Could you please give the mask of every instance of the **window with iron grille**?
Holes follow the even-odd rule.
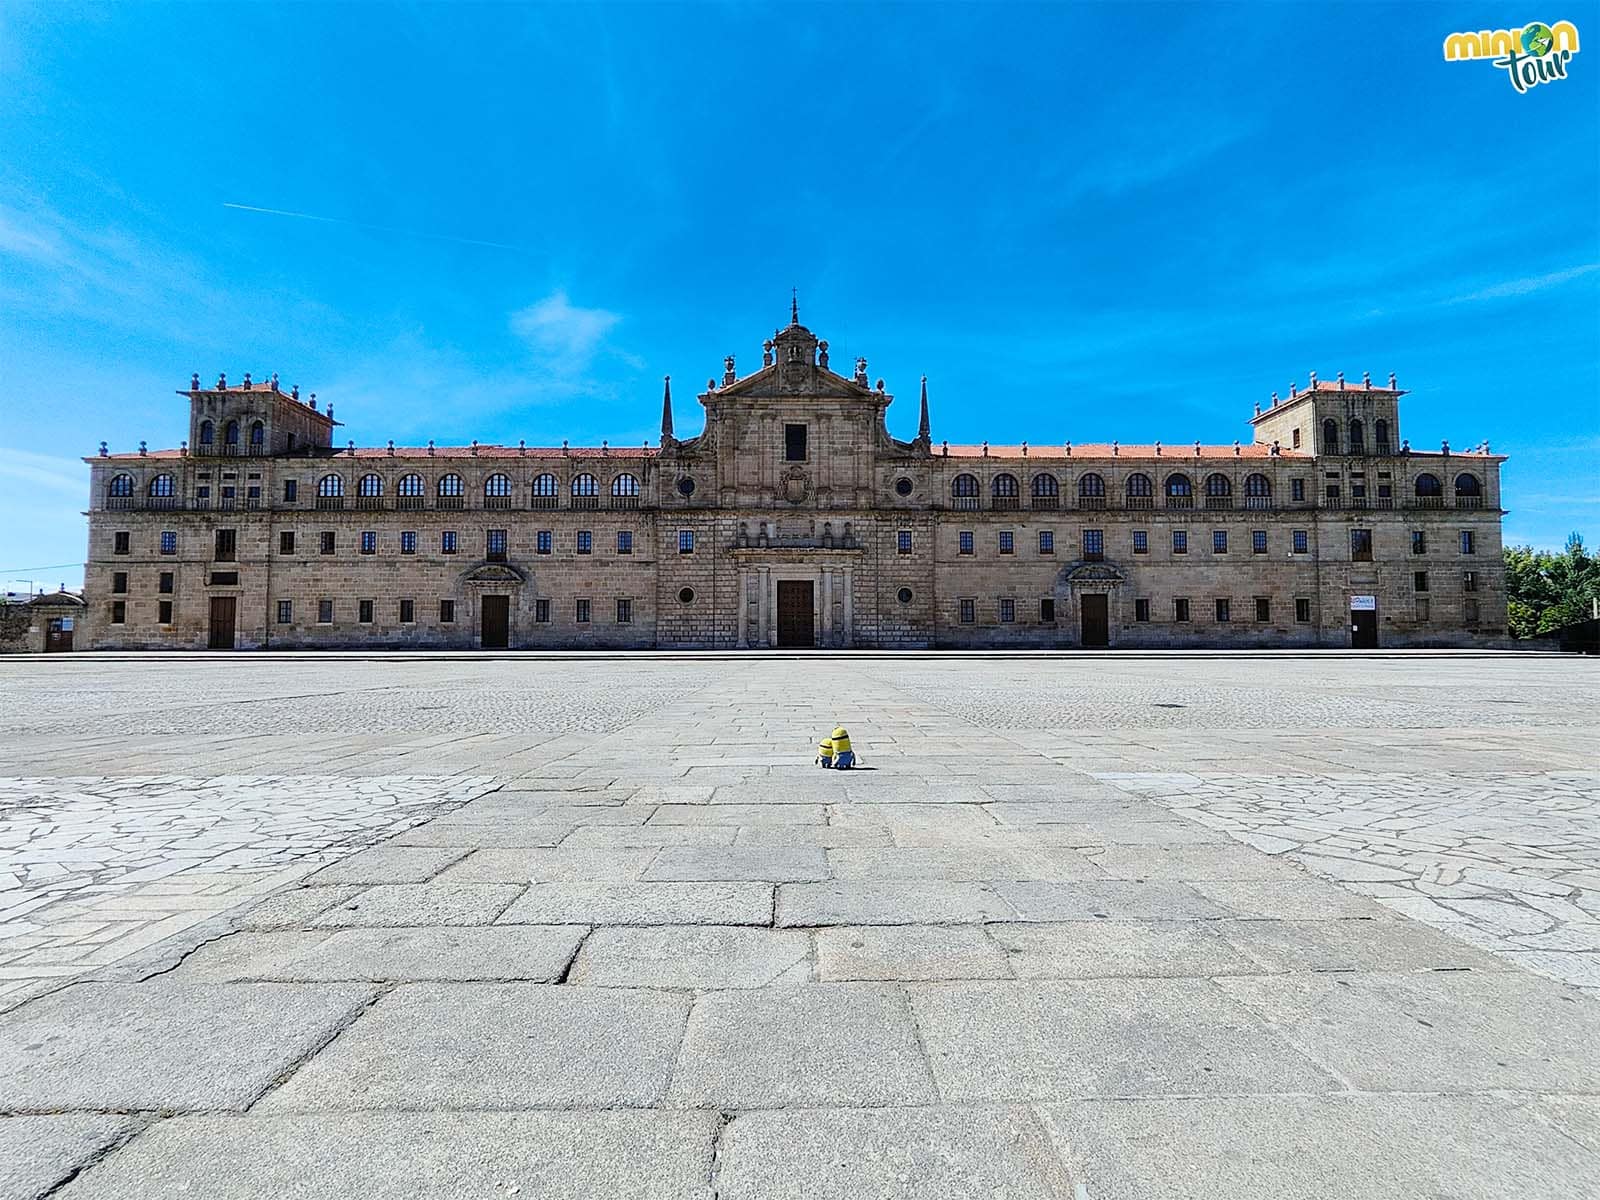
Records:
[[[1292,534],[1293,553],[1308,553],[1308,531],[1304,530],[1294,530]]]
[[[1086,561],[1099,561],[1104,559],[1104,534],[1102,530],[1096,529],[1085,529],[1083,533],[1083,556]]]
[[[486,557],[489,562],[505,562],[507,555],[507,531],[502,529],[492,529],[487,531],[486,540]]]
[[[959,547],[958,552],[963,555],[970,555],[974,553],[974,535],[972,531],[959,531]]]
[[[441,552],[450,556],[458,552],[458,537],[456,531],[442,531],[441,538]]]
[[[115,594],[124,594],[128,592],[128,572],[115,572],[113,575],[111,591]]]
[[[1213,552],[1217,554],[1222,554],[1227,553],[1228,547],[1228,535],[1226,530],[1215,530],[1213,533]]]
[[[1291,480],[1291,497],[1293,501],[1302,502],[1305,500],[1305,479],[1297,478]]]
[[[280,531],[279,540],[279,553],[283,555],[293,555],[295,547],[295,535],[293,531]]]
[[[1257,554],[1267,554],[1268,546],[1267,532],[1264,530],[1256,530],[1251,533],[1252,545],[1252,553]]]
[[[371,555],[376,553],[378,544],[377,533],[373,531],[362,531],[360,542],[360,553],[364,555]]]
[[[576,610],[575,615],[577,623],[588,623],[590,620],[590,601],[587,599],[578,599],[576,602]]]
[[[170,595],[174,593],[175,577],[173,572],[160,572],[158,579],[158,593]]]
[[[177,551],[177,535],[175,531],[163,531],[160,536],[160,554],[165,555],[175,555]]]
[[[1475,571],[1465,571],[1462,576],[1462,590],[1465,592],[1476,592],[1478,589],[1478,573]]]
[[[1138,622],[1150,622],[1150,601],[1146,598],[1137,598],[1135,601],[1135,620]]]
[[[959,604],[959,623],[975,623],[975,601],[971,599],[960,599]]]
[[[295,502],[297,499],[297,481],[293,479],[288,479],[283,482],[283,500],[286,502]]]
[[[372,623],[374,619],[374,601],[370,599],[360,599],[358,603],[358,623]]]
[[[908,554],[912,553],[913,544],[912,541],[912,532],[909,530],[899,530],[897,536],[897,551],[901,554]]]
[[[235,561],[236,555],[237,534],[235,529],[219,529],[215,531],[214,561]]]
[[[1148,554],[1148,533],[1144,530],[1133,530],[1132,535],[1132,553],[1137,554]]]
[[[547,599],[536,599],[535,604],[535,614],[534,618],[537,623],[548,623],[550,620],[550,601]]]
[[[323,555],[331,555],[335,553],[335,533],[332,531],[321,531],[319,537],[319,552]]]
[[[1053,555],[1054,549],[1053,531],[1045,530],[1041,530],[1038,536],[1038,546],[1040,555]]]
[[[286,599],[280,599],[277,603],[277,624],[291,624],[293,620],[293,601]]]
[[[1311,619],[1311,603],[1309,598],[1302,597],[1295,600],[1296,618],[1297,623],[1309,623]]]
[[[576,553],[582,555],[587,555],[592,553],[592,532],[586,530],[577,532]]]
[[[1363,529],[1352,529],[1350,533],[1351,561],[1372,561],[1372,545],[1371,530]]]
[[[616,621],[620,624],[626,624],[631,623],[632,619],[631,599],[619,598],[616,602]]]
[[[1217,622],[1222,623],[1228,623],[1231,619],[1231,607],[1230,600],[1225,598],[1217,598],[1215,601],[1215,614]]]
[[[1270,598],[1264,597],[1256,597],[1254,602],[1255,606],[1255,618],[1257,622],[1270,622]]]
[[[323,599],[318,601],[318,624],[332,624],[334,619],[334,602],[330,599]]]
[[[631,531],[618,531],[616,548],[619,555],[631,555],[633,551],[633,535]]]
[[[407,598],[399,600],[399,619],[400,623],[405,624],[414,623],[414,600]]]
[[[1467,530],[1460,531],[1460,553],[1463,555],[1471,555],[1475,553],[1475,531]]]
[[[694,533],[690,530],[680,530],[678,534],[678,552],[681,554],[689,554],[694,552]]]
[[[999,554],[1012,554],[1014,551],[1014,536],[1013,531],[999,531]]]
[[[400,551],[402,555],[414,555],[417,551],[417,533],[413,531],[402,531],[400,538]]]
[[[1174,603],[1174,621],[1179,622],[1188,622],[1190,618],[1190,602],[1188,598],[1175,598]]]
[[[1015,600],[1010,598],[1001,598],[998,605],[998,618],[1001,623],[1011,623],[1015,621]]]
[[[551,554],[553,550],[553,531],[547,530],[539,530],[536,535],[536,553],[543,555]]]
[[[126,531],[115,531],[113,553],[119,555],[130,555],[130,533]]]
[[[1411,552],[1414,554],[1426,554],[1426,533],[1422,530],[1413,530],[1411,533]]]
[[[1175,530],[1172,534],[1172,552],[1175,554],[1186,554],[1188,549],[1187,536],[1187,531]]]

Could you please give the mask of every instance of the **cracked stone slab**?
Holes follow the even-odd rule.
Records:
[[[687,997],[662,991],[560,987],[533,983],[423,983],[398,986],[259,1106],[263,1111],[376,1108],[415,1110],[459,1108],[646,1107],[661,1102],[688,1012]]]
[[[887,847],[893,843],[887,827],[828,825],[822,826],[772,825],[752,825],[737,828],[734,844],[739,846],[806,847],[832,848]]]
[[[464,851],[456,849],[384,845],[365,850],[324,868],[309,876],[305,882],[310,885],[321,886],[346,884],[369,885],[392,883],[420,883],[430,879],[463,855]]]
[[[372,887],[322,913],[309,923],[316,928],[331,928],[363,926],[396,927],[442,925],[460,926],[489,924],[494,921],[523,890],[517,885],[433,882],[413,885],[381,885]]]
[[[842,880],[936,880],[977,881],[1020,880],[1073,881],[1105,878],[1105,873],[1088,858],[1068,848],[991,849],[969,846],[951,847],[898,847],[887,849],[833,849],[827,855],[835,876]]]
[[[1321,880],[1302,876],[1298,878],[1272,881],[1258,880],[1197,880],[1190,885],[1195,892],[1232,910],[1228,915],[1284,920],[1311,920],[1337,918],[1376,918],[1386,915],[1384,907],[1377,902]]]
[[[1600,1007],[1573,989],[1522,972],[1442,972],[1267,976],[1218,980],[1226,993],[1355,1086],[1369,1090],[1484,1090],[1496,1088],[1555,1091],[1589,1091],[1600,1072]]]
[[[649,987],[705,989],[750,988],[810,981],[810,936],[805,932],[734,926],[599,927],[587,938],[568,976],[568,983],[612,987]]]
[[[1072,979],[1128,977],[1210,977],[1215,975],[1251,973],[1259,969],[1255,961],[1215,935],[1212,922],[1184,921],[1077,921],[1060,924],[1035,923],[988,926],[988,932],[1004,950],[1011,970],[1018,979]]]
[[[1012,977],[1003,949],[987,936],[984,927],[972,925],[891,925],[883,926],[834,926],[816,930],[817,977],[824,981],[886,981]]]
[[[1012,908],[1000,897],[994,886],[986,883],[915,881],[907,882],[827,882],[778,885],[776,911],[777,926],[886,925],[929,923],[968,923],[1016,919]]]
[[[271,895],[247,910],[236,922],[237,927],[244,929],[278,929],[299,927],[336,905],[347,901],[363,890],[354,884],[332,887],[297,887]]]
[[[936,1098],[906,1000],[897,988],[882,985],[839,983],[706,993],[696,1000],[673,1078],[671,1100],[677,1104],[735,1109],[814,1105],[895,1105],[928,1103]]]
[[[656,809],[649,823],[657,825],[821,825],[825,823],[825,806],[818,803],[781,804],[777,803],[728,803],[699,805],[665,804]]]
[[[1234,911],[1200,894],[1193,886],[1173,881],[1101,880],[1065,883],[1039,882],[997,882],[994,889],[1014,909],[1016,916],[996,919],[1047,922],[1087,920],[1203,920],[1235,915]]]
[[[1121,879],[1163,879],[1189,882],[1211,880],[1297,880],[1305,878],[1304,872],[1281,859],[1241,845],[1231,844],[1168,847],[1159,845],[1109,845],[1085,854],[1106,877]]]
[[[364,985],[182,984],[161,981],[145,984],[78,984],[34,1000],[0,1017],[0,1110],[105,1109],[241,1109],[254,1102],[279,1075],[315,1049],[365,1007],[377,990]]]
[[[1506,964],[1454,937],[1409,920],[1351,918],[1301,921],[1233,919],[1210,923],[1212,933],[1268,972],[1320,971],[1505,970]],[[1254,972],[1219,970],[1211,974],[1248,974]]]
[[[724,846],[733,844],[738,828],[731,826],[646,825],[633,827],[615,826],[588,826],[574,830],[561,844],[562,849],[637,849],[668,846]]]
[[[183,1117],[160,1122],[59,1194],[71,1200],[141,1200],[156,1196],[193,1196],[216,1200],[255,1200],[267,1196],[314,1200],[412,1200],[424,1196],[522,1198],[536,1200],[704,1200],[719,1117],[713,1113],[641,1111],[574,1112],[334,1113]]]
[[[658,852],[653,848],[570,849],[565,845],[557,848],[493,848],[474,851],[439,876],[442,883],[500,883],[623,881],[637,880]]]
[[[499,924],[668,925],[770,925],[772,912],[772,884],[752,882],[645,882],[637,883],[543,883],[531,885],[499,918]]]
[[[1026,1108],[921,1107],[917,1108],[805,1110],[747,1113],[735,1117],[723,1135],[718,1181],[718,1200],[968,1200],[977,1196],[1011,1200],[1055,1200],[1071,1194],[1071,1184],[1037,1118]]]
[[[8,1200],[39,1200],[63,1180],[132,1130],[136,1123],[128,1118],[81,1114],[0,1117],[0,1196]]]
[[[643,876],[649,881],[730,881],[745,880],[778,882],[823,880],[829,877],[828,861],[822,848],[808,847],[735,846],[731,847],[668,847],[662,850]]]
[[[365,928],[302,932],[240,933],[205,944],[185,959],[174,976],[192,982],[279,981],[458,981],[511,980],[552,981],[560,978],[585,935],[582,926],[530,926]]]
[[[564,822],[534,823],[510,825],[486,824],[447,824],[436,821],[402,833],[391,840],[389,845],[417,847],[458,848],[462,851],[480,848],[552,847],[561,844],[577,827]]]
[[[1501,1200],[1510,1197],[1562,1200],[1600,1176],[1600,1156],[1543,1122],[1527,1102],[1472,1096],[1416,1096],[1330,1095],[1086,1101],[1046,1105],[1039,1110],[1083,1195],[1130,1200],[1319,1200],[1378,1197],[1388,1200]]]
[[[1323,1092],[1338,1086],[1333,1077],[1297,1051],[1287,1038],[1264,1027],[1209,980],[1148,978],[1012,982],[970,982],[906,985],[941,1096],[956,1102],[1053,1100],[1087,1095],[1192,1094],[1273,1091]]]

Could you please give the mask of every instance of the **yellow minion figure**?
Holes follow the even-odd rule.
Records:
[[[834,744],[832,735],[824,735],[819,742],[816,763],[825,769],[833,766]]]
[[[848,732],[843,726],[838,726],[832,732],[830,737],[833,756],[832,766],[836,769],[849,769],[854,766],[855,759]]]

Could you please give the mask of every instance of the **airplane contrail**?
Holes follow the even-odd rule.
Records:
[[[240,211],[327,223],[344,225],[404,236],[446,241],[462,244],[509,250],[522,253],[532,253],[528,248],[485,240],[460,237],[453,235],[401,229],[342,218],[228,202],[223,202],[223,207]]]

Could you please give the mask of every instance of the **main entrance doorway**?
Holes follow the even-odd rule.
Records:
[[[52,618],[47,622],[44,649],[46,653],[71,651],[73,647],[73,618]]]
[[[779,647],[808,648],[815,646],[814,582],[809,581],[781,581],[777,581],[777,634]]]
[[[480,644],[483,649],[508,649],[509,639],[509,595],[483,595],[481,599],[481,623]]]
[[[1351,611],[1351,647],[1359,649],[1368,649],[1379,648],[1377,613],[1374,607],[1369,609]]]
[[[233,649],[235,645],[235,629],[237,598],[233,596],[211,596],[209,604],[209,631],[208,648],[213,649]]]
[[[1084,594],[1080,596],[1081,614],[1081,646],[1085,648],[1106,648],[1109,644],[1108,598],[1106,594]]]

